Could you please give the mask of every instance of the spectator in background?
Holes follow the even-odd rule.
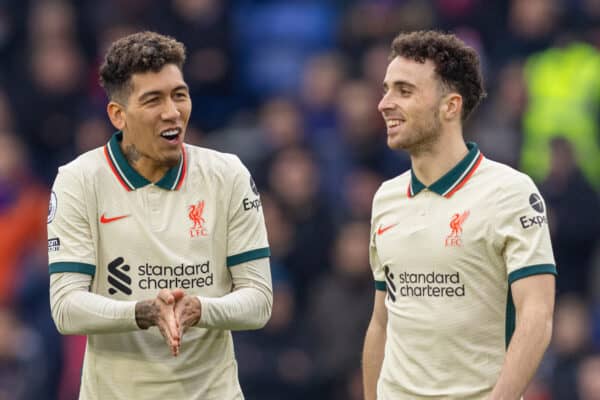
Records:
[[[6,93],[2,87],[0,87],[0,131],[11,131],[14,127],[13,116],[13,112],[10,101]]]
[[[523,119],[523,139],[520,168],[534,179],[540,181],[546,178],[550,170],[550,143],[557,133],[569,140],[576,155],[577,162],[587,180],[597,191],[600,187],[600,144],[598,137],[600,122],[598,115],[600,104],[600,51],[586,43],[572,42],[531,55],[527,60],[524,69],[528,100]]]
[[[551,142],[550,171],[546,180],[540,185],[540,189],[546,201],[554,251],[557,263],[560,267],[560,277],[557,281],[557,287],[558,293],[574,292],[582,298],[587,298],[589,293],[589,284],[591,276],[591,262],[595,247],[599,243],[600,235],[600,202],[597,194],[582,174],[575,157],[571,143],[563,137],[556,137]]]
[[[522,136],[521,127],[523,112],[526,106],[526,91],[522,65],[515,60],[501,68],[493,85],[493,91],[496,95],[484,103],[481,110],[469,124],[469,130],[472,134],[474,139],[488,156],[493,159],[516,168],[519,164]]]
[[[308,60],[303,70],[302,83],[300,90],[300,100],[308,138],[312,141],[319,142],[321,135],[331,135],[335,132],[336,120],[336,97],[347,76],[347,62],[342,55],[336,52],[329,52],[316,55]]]
[[[590,336],[590,325],[589,312],[584,301],[578,296],[572,294],[561,296],[557,302],[551,355],[550,362],[552,366],[549,380],[552,396],[555,400],[570,399],[577,400],[577,371],[582,360],[591,349]]]
[[[267,186],[268,175],[274,161],[282,151],[298,146],[303,146],[305,143],[305,138],[304,121],[300,110],[297,104],[289,98],[281,97],[275,97],[264,102],[259,112],[258,128],[261,136],[259,142],[258,157],[255,166],[257,181],[258,186]]]
[[[29,74],[25,80],[11,82],[11,94],[18,108],[28,112],[16,114],[19,128],[32,151],[32,160],[36,173],[44,177],[44,181],[50,181],[58,166],[71,158],[74,150],[74,135],[77,115],[81,108],[81,99],[85,94],[83,83],[86,76],[86,63],[77,38],[75,9],[73,5],[67,2],[53,1],[35,2],[29,13],[28,37],[29,49],[19,55],[22,66]]]
[[[0,305],[9,305],[14,303],[16,291],[22,283],[23,274],[21,263],[32,248],[37,249],[44,246],[45,238],[45,227],[42,216],[48,212],[48,192],[36,180],[29,169],[31,162],[25,147],[18,137],[11,132],[0,131],[0,281]]]
[[[368,264],[369,260],[368,248],[364,244],[369,242],[369,220],[358,222],[345,222],[338,231],[331,251],[330,266],[326,273],[311,285],[309,306],[307,312],[309,322],[310,336],[314,343],[313,348],[317,374],[321,387],[319,391],[328,399],[348,399],[346,382],[350,381],[359,369],[360,361],[360,351],[351,349],[361,349],[372,305],[373,289],[368,280],[369,274]]]
[[[369,221],[371,214],[371,209],[373,198],[377,190],[383,181],[382,177],[378,174],[366,168],[357,168],[349,173],[343,185],[345,192],[344,201],[345,207],[342,214],[342,221],[354,220]]]
[[[320,195],[320,177],[318,168],[313,155],[308,149],[297,147],[293,147],[280,151],[274,158],[269,175],[269,187],[273,196],[279,203],[284,213],[293,225],[293,238],[292,248],[283,262],[288,268],[297,293],[300,310],[304,310],[305,302],[309,295],[308,290],[309,285],[325,272],[331,240],[333,233],[333,221],[332,211]]]
[[[552,44],[556,36],[561,19],[561,8],[557,0],[510,0],[507,16],[507,24],[506,31],[501,40],[495,43],[496,47],[492,49],[494,60],[502,65],[512,58],[521,58],[526,57],[533,53],[544,50]]]
[[[315,397],[308,394],[312,388],[311,382],[314,378],[313,362],[309,350],[312,339],[307,333],[303,326],[302,319],[298,312],[294,291],[284,270],[276,268],[273,264],[273,292],[274,300],[271,318],[262,331],[254,331],[240,332],[235,335],[236,353],[239,360],[239,369],[240,381],[245,390],[245,399],[250,400],[302,400]]]
[[[584,358],[581,363],[577,372],[577,393],[579,397],[579,400],[600,400],[600,354],[594,353]],[[570,399],[575,399],[574,397],[570,397]]]
[[[45,372],[47,372],[44,360],[44,350],[40,336],[23,324],[11,310],[0,306],[0,400],[27,400],[54,399],[53,394],[46,392],[43,383],[46,379]]]
[[[105,118],[98,116],[89,116],[89,117],[82,119],[78,124],[76,128],[75,139],[75,150],[77,154],[82,154],[97,147],[104,145],[110,138],[112,130]]]

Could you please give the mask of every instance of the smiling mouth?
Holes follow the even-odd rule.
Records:
[[[180,135],[181,137],[182,129],[180,128],[170,128],[172,129],[168,129],[161,132],[160,136],[167,141],[172,144],[177,144],[179,141]]]
[[[388,129],[394,128],[401,125],[404,121],[405,120],[397,119],[387,119],[386,121],[386,125]]]

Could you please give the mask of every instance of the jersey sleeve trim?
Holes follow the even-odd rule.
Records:
[[[89,275],[94,276],[96,267],[94,265],[76,262],[57,262],[49,264],[49,274],[68,272],[81,273]]]
[[[381,291],[386,291],[386,285],[385,281],[379,281],[375,280],[374,282],[375,286],[375,289]]]
[[[523,278],[534,275],[543,274],[550,274],[557,275],[556,265],[552,264],[540,264],[536,265],[532,265],[524,267],[514,271],[509,274],[508,279],[509,285],[516,281]]]
[[[235,255],[227,257],[226,261],[227,267],[232,267],[239,264],[257,259],[263,258],[270,257],[270,249],[268,247],[260,248]]]

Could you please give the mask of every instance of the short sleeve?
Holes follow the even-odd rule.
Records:
[[[538,274],[556,274],[557,272],[552,249],[545,203],[533,181],[527,176],[520,174],[514,181],[504,185],[503,190],[498,199],[498,208],[496,213],[497,223],[496,230],[498,234],[503,258],[507,269],[507,278],[510,283],[525,277]]]
[[[378,254],[376,240],[376,233],[378,221],[377,220],[377,197],[379,193],[379,189],[373,198],[371,223],[369,249],[369,260],[374,278],[375,290],[386,291],[386,286],[385,273]]]
[[[76,272],[94,276],[96,262],[94,246],[85,201],[84,185],[78,177],[63,167],[59,171],[53,186],[50,201],[47,221],[49,269],[50,274],[61,272]]]
[[[234,167],[235,173],[229,206],[227,246],[227,266],[231,267],[252,260],[269,257],[270,253],[261,202],[258,190],[249,172],[236,156]]]

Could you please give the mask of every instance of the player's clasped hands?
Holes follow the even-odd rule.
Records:
[[[153,304],[154,311],[153,324],[157,326],[169,347],[173,356],[177,356],[179,353],[183,336],[186,331],[189,327],[194,325],[199,321],[201,314],[201,304],[197,297],[186,295],[183,289],[170,290],[166,289],[162,289],[154,300],[150,300]]]

